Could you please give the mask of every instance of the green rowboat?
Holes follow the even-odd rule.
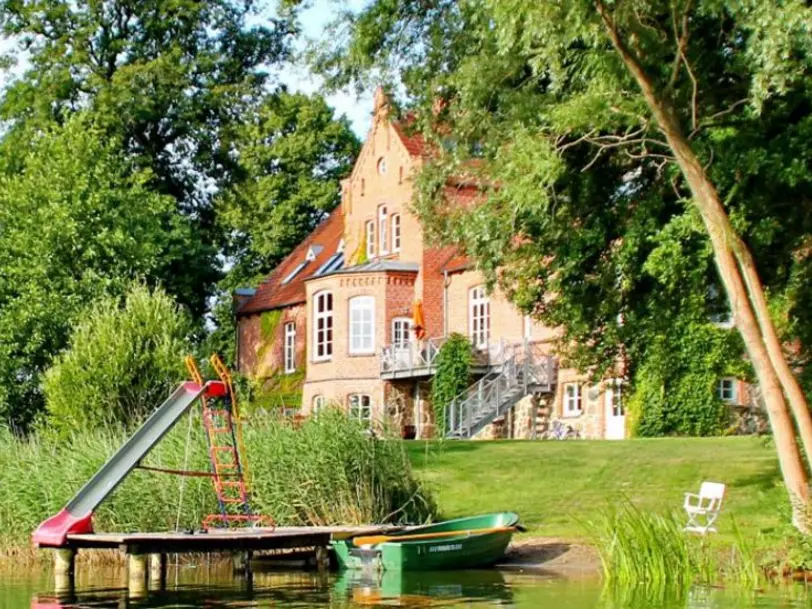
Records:
[[[331,542],[341,567],[346,569],[369,568],[398,571],[423,571],[472,568],[492,565],[503,556],[514,532],[518,528],[519,516],[511,511],[452,520],[406,530],[388,535],[379,543],[366,544],[359,547],[353,538]]]

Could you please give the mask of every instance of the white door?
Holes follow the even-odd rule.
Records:
[[[605,393],[605,439],[625,439],[625,408],[622,393],[622,381],[619,379],[613,379],[607,382]]]

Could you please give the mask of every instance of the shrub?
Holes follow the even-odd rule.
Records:
[[[435,361],[436,371],[432,384],[431,394],[432,408],[434,413],[436,426],[442,436],[445,431],[445,411],[455,397],[468,387],[470,383],[470,368],[473,357],[473,348],[468,338],[458,333],[452,333],[441,347]]]
[[[91,306],[74,326],[69,347],[46,373],[44,387],[50,424],[62,430],[96,427],[114,421],[129,424],[138,421],[167,398],[175,384],[184,378],[183,357],[188,351],[187,337],[191,331],[190,321],[169,296],[159,289],[152,292],[143,285],[134,283],[122,302],[114,298],[104,298]]]

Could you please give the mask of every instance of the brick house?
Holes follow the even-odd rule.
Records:
[[[435,433],[429,400],[434,358],[445,336],[455,332],[469,336],[477,351],[472,376],[477,380],[462,403],[446,416],[452,431],[462,437],[536,437],[560,421],[578,431],[582,437],[619,439],[627,435],[621,385],[615,378],[594,385],[577,371],[558,364],[552,351],[556,330],[539,325],[515,309],[499,292],[487,294],[482,274],[452,248],[432,248],[424,242],[421,225],[409,209],[413,191],[410,177],[419,171],[426,151],[421,136],[408,134],[403,125],[390,117],[387,99],[380,90],[376,94],[372,125],[351,175],[342,183],[342,203],[253,292],[237,295],[238,371],[258,379],[298,374],[302,415],[310,414],[330,404],[346,409],[350,416],[375,422],[387,421],[425,438]],[[413,327],[417,316],[420,328]]]

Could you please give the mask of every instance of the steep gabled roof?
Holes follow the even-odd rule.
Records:
[[[238,316],[252,314],[302,303],[306,301],[305,281],[315,275],[338,251],[343,235],[343,216],[339,207],[335,210],[276,267],[258,287],[255,294],[236,311]]]
[[[410,128],[414,122],[412,117],[408,116],[404,121],[392,121],[392,126],[409,154],[414,157],[420,157],[425,156],[427,152],[427,148],[425,140],[422,134],[418,131],[414,131]]]

